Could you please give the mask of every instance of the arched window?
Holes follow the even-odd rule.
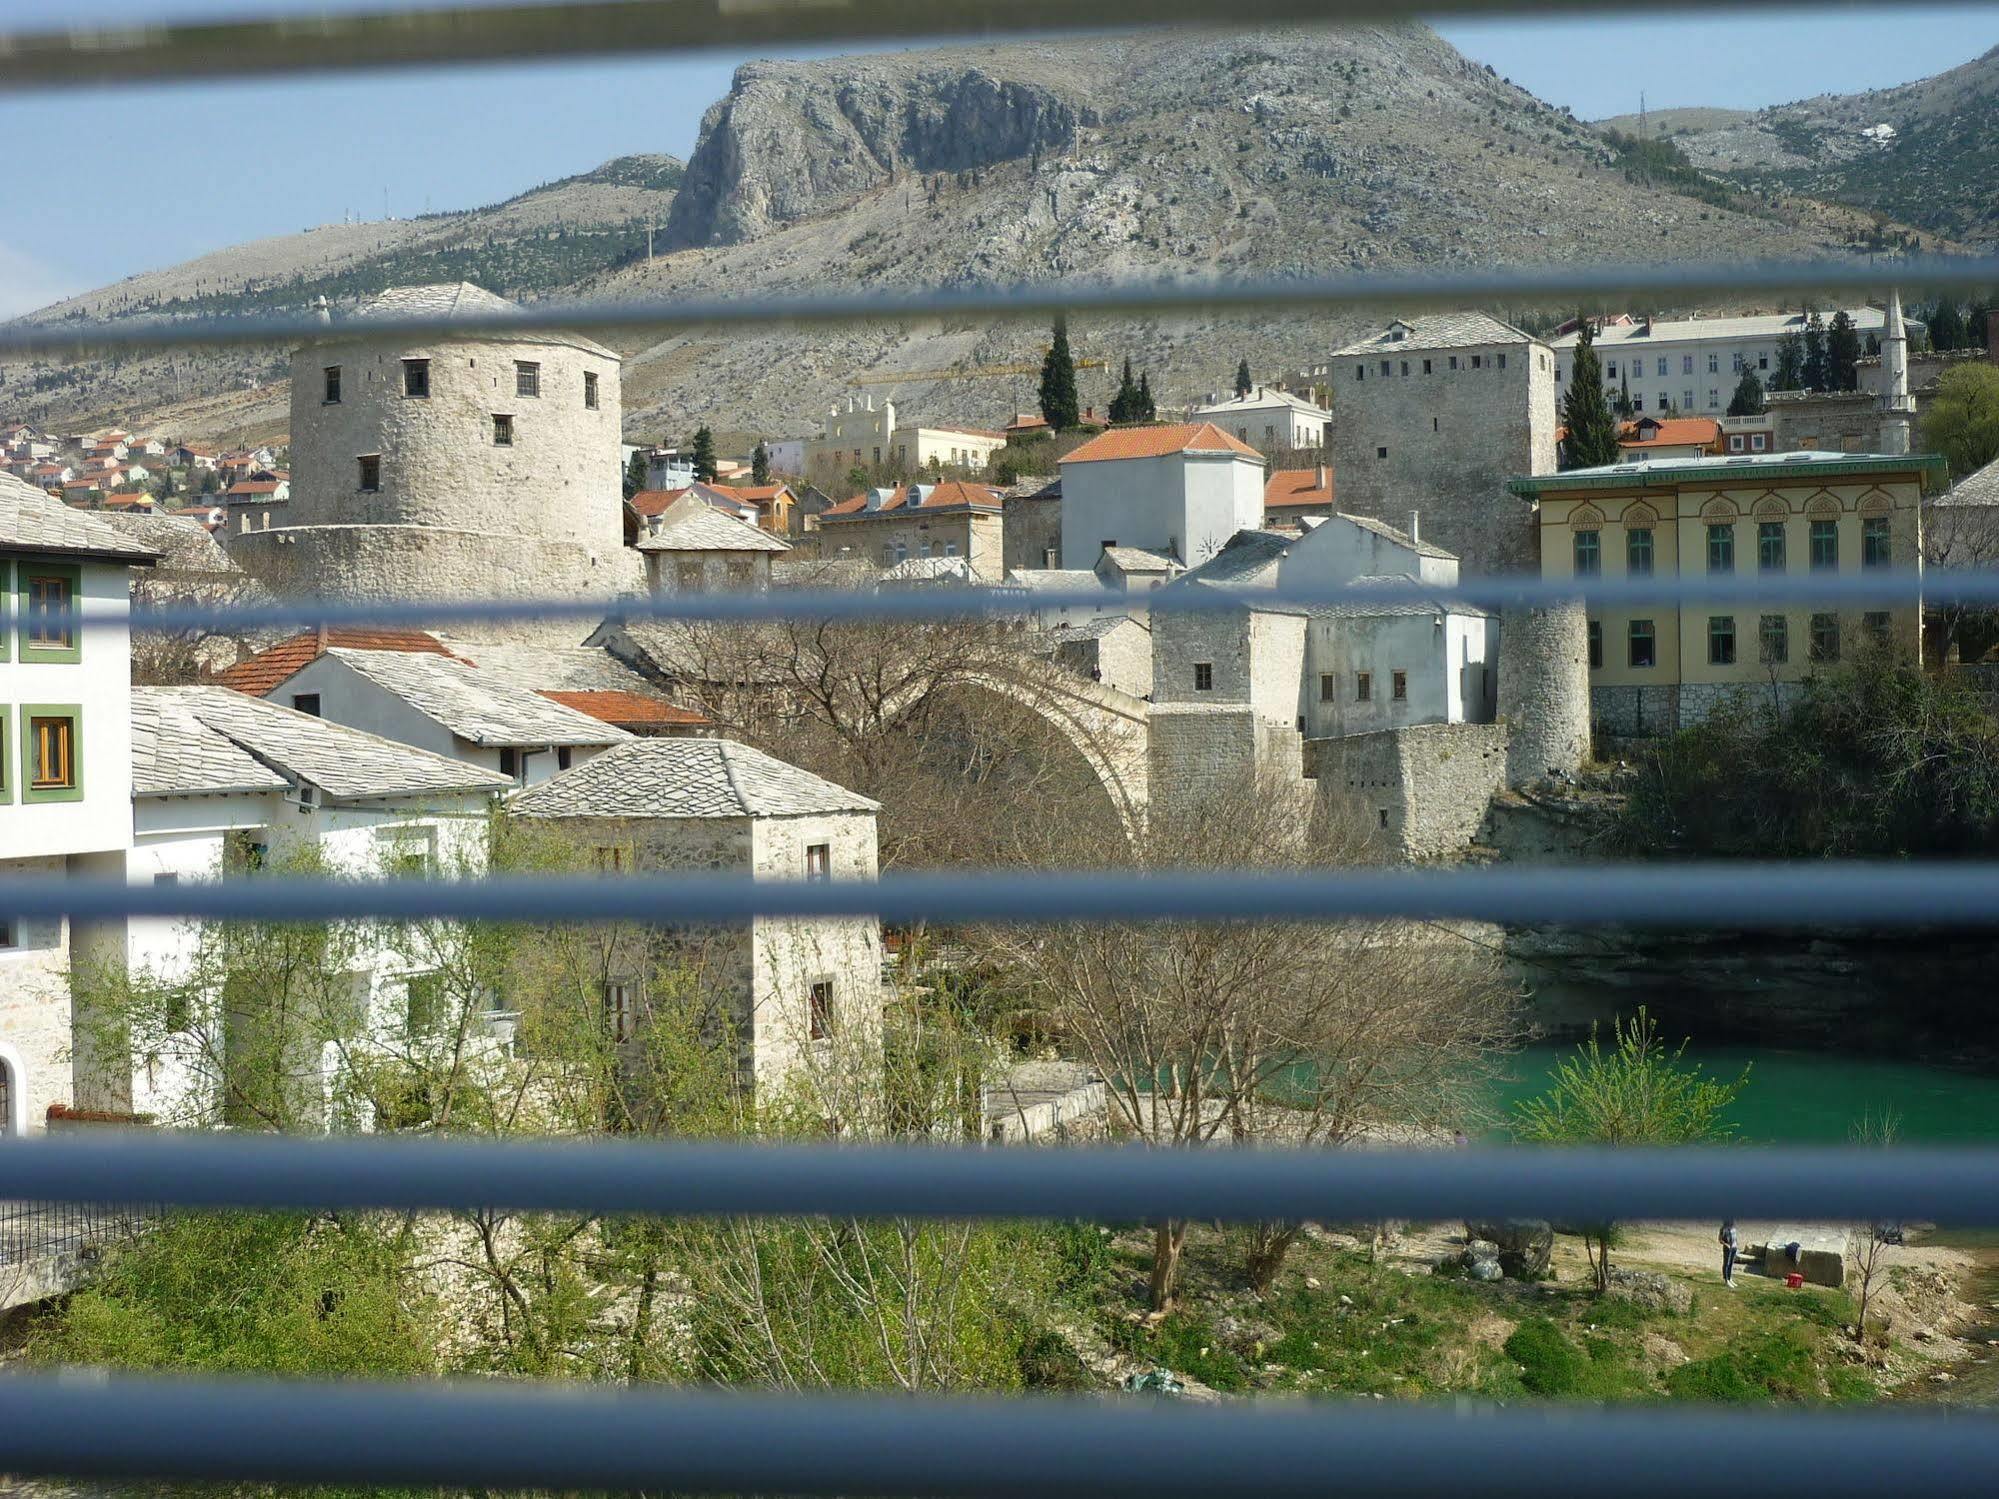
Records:
[[[0,1137],[17,1137],[26,1134],[26,1086],[21,1064],[17,1054],[10,1048],[0,1044]]]

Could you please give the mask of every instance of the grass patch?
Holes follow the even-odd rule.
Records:
[[[1864,1377],[1836,1367],[1822,1379],[1818,1362],[1821,1341],[1806,1328],[1792,1325],[1755,1334],[1739,1347],[1684,1364],[1666,1374],[1666,1392],[1678,1399],[1711,1403],[1792,1403],[1865,1398],[1873,1392]]]

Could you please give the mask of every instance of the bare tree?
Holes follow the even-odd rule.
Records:
[[[1868,1336],[1868,1317],[1877,1289],[1886,1279],[1891,1248],[1901,1240],[1900,1226],[1878,1221],[1871,1221],[1856,1225],[1852,1231],[1852,1256],[1858,1291],[1854,1337],[1864,1347]],[[1862,1148],[1890,1148],[1900,1138],[1900,1115],[1886,1108],[1878,1114],[1868,1110],[1849,1132],[1852,1143]]]
[[[1512,1036],[1513,1000],[1491,950],[1419,924],[1380,921],[1337,924],[1246,921],[1155,925],[1069,925],[982,933],[982,941],[1046,1018],[1107,1079],[1116,1124],[1156,1147],[1251,1146],[1338,1147],[1372,1136],[1422,1136],[1463,1116],[1466,1089]],[[1314,819],[1298,794],[1274,775],[1250,776],[1160,816],[1129,857],[1136,868],[1282,869],[1359,860],[1361,844]],[[1150,1296],[1155,1311],[1171,1309],[1188,1224],[1172,1221],[1156,1225]],[[1248,1275],[1260,1287],[1274,1278],[1301,1224],[1260,1225],[1251,1238]]]
[[[1925,502],[1922,517],[1922,549],[1925,566],[1945,575],[1938,581],[1947,588],[1949,574],[1989,568],[1999,563],[1999,503],[1980,503],[1951,492]],[[1969,660],[1983,653],[1999,635],[1992,607],[1946,600],[1935,605],[1931,613],[1941,628],[1935,647],[1938,661],[1945,659],[1954,648]]]

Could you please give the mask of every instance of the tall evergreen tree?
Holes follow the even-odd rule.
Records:
[[[1253,383],[1250,370],[1246,358],[1240,361],[1236,374],[1234,390],[1237,397],[1248,396],[1253,388]]]
[[[1830,367],[1828,359],[1825,327],[1816,309],[1810,309],[1803,337],[1803,362],[1802,383],[1805,390],[1822,392],[1830,389]]]
[[[1932,348],[1939,351],[1959,349],[1967,346],[1968,340],[1966,325],[1956,301],[1944,296],[1933,305],[1926,320]]]
[[[1130,360],[1128,356],[1124,362],[1120,384],[1108,408],[1109,420],[1114,424],[1130,423],[1140,419],[1138,387],[1135,382]]]
[[[705,424],[698,428],[694,436],[692,458],[695,477],[701,482],[710,483],[715,481],[717,474],[717,465],[712,430]]]
[[[1594,328],[1585,316],[1574,352],[1572,378],[1561,412],[1567,433],[1563,448],[1563,468],[1573,469],[1595,467],[1617,462],[1617,426],[1604,391],[1601,362],[1594,348]]]
[[[1156,421],[1157,416],[1156,402],[1149,385],[1149,373],[1141,372],[1139,379],[1138,396],[1139,408],[1138,419],[1147,422]]]
[[[1781,335],[1778,341],[1776,363],[1769,389],[1779,391],[1795,391],[1804,388],[1804,342],[1799,334],[1794,332]]]
[[[1080,414],[1073,363],[1066,331],[1066,319],[1058,316],[1054,324],[1052,342],[1043,362],[1038,396],[1040,413],[1053,431],[1059,432],[1076,428]]]
[[[1637,412],[1630,393],[1628,371],[1621,379],[1619,392],[1615,405],[1616,416],[1625,420],[1631,420]]]
[[[755,485],[761,486],[768,485],[771,481],[771,473],[768,449],[763,441],[759,440],[752,454],[752,480]]]
[[[1736,388],[1726,414],[1733,417],[1762,415],[1766,410],[1765,392],[1761,381],[1754,370],[1746,368]]]
[[[1828,389],[1851,392],[1857,388],[1857,363],[1860,353],[1860,343],[1857,328],[1847,311],[1841,308],[1834,315],[1827,334]]]
[[[623,483],[624,498],[628,500],[645,488],[649,474],[648,462],[644,451],[634,451],[629,460]]]

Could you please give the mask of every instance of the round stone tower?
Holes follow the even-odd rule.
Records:
[[[1569,603],[1542,608],[1509,608],[1501,612],[1497,714],[1509,726],[1507,784],[1518,787],[1544,780],[1554,772],[1574,773],[1590,751],[1590,703],[1586,614],[1581,604]]]
[[[620,362],[616,353],[586,338],[562,332],[399,334],[373,332],[368,323],[385,318],[493,312],[515,305],[468,283],[391,289],[336,323],[321,312],[326,331],[292,352],[291,487],[281,526],[230,535],[227,543],[245,567],[282,593],[346,600],[442,600],[473,597],[613,597],[641,590],[641,568],[623,543]]]

